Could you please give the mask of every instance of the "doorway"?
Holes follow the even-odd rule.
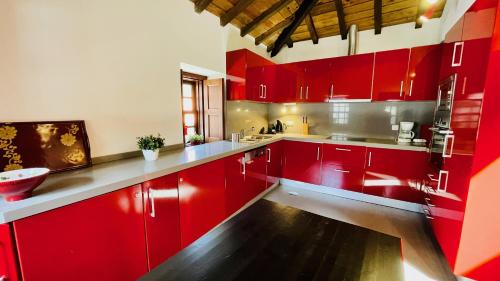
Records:
[[[183,134],[184,145],[189,146],[194,144],[192,141],[194,135],[200,135],[202,143],[207,142],[219,141],[224,139],[224,79],[209,79],[205,76],[181,71],[181,88],[182,110]]]

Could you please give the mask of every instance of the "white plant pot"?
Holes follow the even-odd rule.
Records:
[[[159,153],[159,149],[155,149],[157,150],[142,150],[144,157],[146,161],[154,161],[158,159]]]

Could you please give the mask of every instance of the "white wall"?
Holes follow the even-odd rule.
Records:
[[[202,15],[195,14],[192,2],[185,0],[158,0],[152,1],[122,0],[1,0],[0,6],[0,121],[62,120],[85,119],[88,128],[93,157],[135,150],[135,137],[152,133],[160,133],[167,138],[167,144],[182,143],[180,96],[180,64],[185,63],[225,73],[225,50],[245,46],[263,54],[264,50],[258,50],[248,38],[241,38],[235,27],[220,28],[219,19],[205,11]]]
[[[373,30],[360,31],[358,39],[358,54],[387,50],[413,47],[426,45],[437,44],[441,42],[440,31],[440,19],[433,19],[423,24],[423,27],[419,29],[414,29],[415,23],[410,23],[387,27],[383,28],[381,34],[375,35]],[[318,44],[314,45],[311,40],[294,43],[293,48],[284,47],[278,55],[274,58],[276,62],[283,63],[340,56],[347,56],[348,44],[348,40],[342,40],[340,36],[331,36],[333,37],[320,38]]]

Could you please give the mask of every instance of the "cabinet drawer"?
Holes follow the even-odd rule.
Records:
[[[363,168],[365,165],[365,161],[366,147],[360,146],[334,145],[330,144],[325,144],[323,151],[323,165],[347,166],[352,168],[357,167]]]
[[[364,169],[360,167],[352,167],[345,165],[338,165],[324,164],[322,167],[322,185],[330,187],[342,189],[359,192],[362,192],[363,187]]]

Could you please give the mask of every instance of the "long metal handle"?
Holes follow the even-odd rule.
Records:
[[[264,89],[263,98],[267,98],[267,85],[263,85]]]
[[[154,195],[155,191],[154,189],[149,189],[148,191],[148,195],[150,203],[151,208],[150,215],[150,216],[154,218],[156,216],[155,211],[155,199]]]
[[[435,179],[432,174],[427,174],[428,178],[432,181],[438,181],[438,179]]]
[[[346,151],[350,152],[351,150],[351,149],[337,148],[335,149],[338,151]]]
[[[431,199],[426,197],[427,198],[424,198],[426,202],[426,204],[430,207],[435,207],[435,205],[431,203],[430,204]]]
[[[259,86],[259,98],[262,98],[263,89],[263,85],[261,83]]]
[[[369,152],[368,165],[368,167],[372,167],[371,166],[372,152]]]
[[[303,86],[301,86],[300,89],[300,98],[302,101],[303,97]]]
[[[454,135],[445,135],[444,139],[443,150],[442,157],[445,158],[451,158],[453,153],[454,139]],[[451,145],[449,154],[447,154],[448,142],[449,139],[451,139]]]
[[[335,169],[336,172],[346,173],[350,173],[351,172],[347,170]]]
[[[306,86],[306,100],[308,100],[308,88],[310,87]]]
[[[242,174],[245,175],[246,173],[246,168],[245,157],[243,157],[241,158],[242,170]]]
[[[320,148],[318,145],[317,152],[317,160],[320,160]]]
[[[463,51],[464,47],[464,42],[456,42],[454,45],[454,47],[452,59],[452,65],[450,66],[454,67],[461,66],[462,60]],[[456,61],[456,57],[457,47],[460,46],[461,46],[460,51],[459,61],[457,63]]]
[[[268,156],[267,162],[270,163],[271,163],[271,149],[269,148],[267,148]]]
[[[400,84],[400,97],[402,97],[403,91],[403,85],[404,81],[402,80]]]
[[[447,188],[449,172],[448,171],[440,170],[439,173],[437,188],[438,191],[442,191],[446,192]],[[443,175],[446,175],[446,179],[444,183],[444,188],[441,188],[441,184],[443,177]]]
[[[410,80],[410,84],[409,95],[411,98],[412,94],[413,80],[414,79]]]
[[[462,93],[460,94],[465,95],[467,82],[467,77],[464,77],[463,82]]]
[[[330,92],[329,99],[333,99],[333,82],[330,87]]]

